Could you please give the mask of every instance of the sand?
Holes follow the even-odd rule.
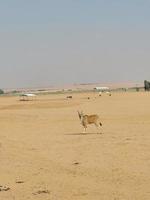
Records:
[[[0,97],[0,200],[100,200],[150,200],[150,93],[143,92],[127,93],[113,93],[111,97],[105,94],[101,97],[94,93],[76,94],[71,94],[74,99],[67,99],[65,94],[38,96],[37,100],[27,102],[19,101],[19,97]],[[87,114],[98,114],[103,125],[98,134],[96,128],[92,125],[89,126],[86,134],[82,133],[83,129],[78,118],[77,110],[82,110]]]

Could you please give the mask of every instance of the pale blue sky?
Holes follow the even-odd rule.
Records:
[[[54,0],[0,0],[0,70],[1,76],[0,83],[0,87],[32,87],[67,84],[69,83],[110,82],[119,82],[126,81],[141,82],[145,79],[150,80],[150,5],[150,1],[146,0]]]

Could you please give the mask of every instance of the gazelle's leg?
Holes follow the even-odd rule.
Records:
[[[98,123],[95,123],[95,125],[98,131],[99,134],[100,132],[100,127]]]
[[[86,128],[88,128],[84,126],[83,134],[84,133],[86,133]]]

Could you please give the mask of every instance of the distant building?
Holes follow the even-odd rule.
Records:
[[[110,90],[109,87],[95,87],[94,89],[98,91],[102,91],[101,92],[105,91],[109,91]]]

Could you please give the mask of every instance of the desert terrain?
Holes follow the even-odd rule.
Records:
[[[19,97],[15,96],[11,97],[0,97],[0,200],[150,200],[150,93],[146,92],[136,92],[112,93],[112,97],[104,94],[99,98],[98,93],[92,93],[74,93],[72,99],[67,99],[65,94],[39,95],[35,101],[19,101]],[[103,125],[98,133],[96,128],[92,125],[88,126],[87,133],[83,134],[83,128],[80,123],[76,110],[82,110],[86,114],[98,114]]]

